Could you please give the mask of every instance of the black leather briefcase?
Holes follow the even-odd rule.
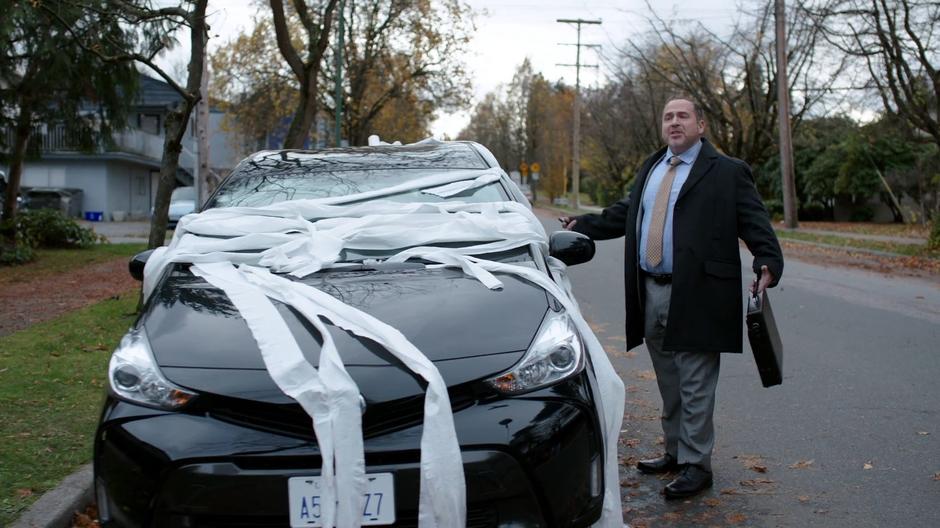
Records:
[[[775,322],[767,293],[763,291],[760,296],[749,294],[746,320],[748,336],[763,386],[767,387],[782,384],[782,368],[783,352],[781,339]]]

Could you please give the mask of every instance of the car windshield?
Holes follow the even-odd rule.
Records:
[[[467,143],[421,142],[413,145],[344,148],[315,151],[296,151],[292,150],[260,152],[240,163],[209,202],[206,208],[236,206],[262,206],[290,200],[328,198],[379,190],[406,183],[422,177],[456,171],[483,171],[490,168],[478,152]],[[476,202],[499,201],[509,198],[499,185],[492,185],[485,188],[454,196],[454,200]],[[440,201],[440,198],[416,191],[383,198],[400,201]]]
[[[426,176],[443,173],[439,170],[417,169],[378,169],[351,171],[319,171],[315,173],[292,171],[278,173],[242,174],[228,180],[213,197],[207,207],[263,206],[284,201],[303,199],[328,198],[378,190],[401,184]],[[480,203],[506,200],[507,196],[499,183],[493,183],[479,188],[468,190],[448,198],[447,200]],[[383,196],[380,199],[404,202],[441,202],[444,198],[415,191]]]
[[[295,151],[285,151],[260,153],[240,164],[207,203],[206,209],[222,207],[259,207],[292,200],[330,198],[386,189],[429,176],[445,174],[450,171],[471,172],[486,170],[486,166],[475,152],[464,145],[448,146],[443,155],[439,146],[435,149],[407,147],[364,150],[354,149],[308,153]],[[351,202],[358,203],[375,200],[432,203],[448,201],[479,203],[507,201],[512,199],[501,183],[497,181],[444,198],[414,190]],[[398,251],[345,251],[340,260],[347,262],[360,262],[367,259],[384,259]],[[484,256],[495,260],[517,262],[531,261],[532,257],[527,247],[512,251]],[[458,247],[477,244],[469,243],[451,244]]]

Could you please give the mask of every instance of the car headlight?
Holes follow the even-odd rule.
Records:
[[[109,380],[112,391],[120,398],[149,407],[171,410],[180,408],[193,398],[195,394],[173,384],[164,377],[156,364],[145,333],[142,329],[128,331],[111,357],[109,368]]]
[[[557,312],[549,310],[534,340],[521,361],[510,370],[485,381],[491,386],[502,393],[513,394],[534,390],[567,378],[579,372],[583,367],[584,346],[572,320],[564,311]]]

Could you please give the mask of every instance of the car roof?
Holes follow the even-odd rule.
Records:
[[[353,171],[390,169],[483,170],[490,167],[489,163],[472,142],[444,142],[427,140],[418,143],[403,145],[389,145],[335,148],[318,150],[281,150],[256,152],[240,163],[233,172],[233,177],[240,173],[249,174],[257,170],[284,171]]]

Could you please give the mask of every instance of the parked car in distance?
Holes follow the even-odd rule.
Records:
[[[298,404],[280,391],[268,373],[249,328],[225,294],[191,273],[188,264],[176,263],[162,275],[134,325],[112,356],[108,392],[94,440],[94,468],[98,510],[103,527],[262,527],[307,525],[291,513],[291,505],[302,499],[289,481],[320,474],[320,457],[310,418]],[[362,266],[324,269],[300,280],[397,328],[436,365],[448,387],[467,486],[467,527],[588,527],[601,516],[604,491],[604,443],[595,398],[597,383],[583,340],[562,305],[536,285],[511,274],[498,274],[503,289],[489,290],[457,268],[427,267],[417,260],[389,267],[371,263],[382,254],[359,255],[349,250],[344,258]],[[205,209],[232,206],[260,206],[303,198],[325,198],[393,187],[434,173],[488,171],[499,165],[486,148],[471,142],[424,142],[410,145],[258,153],[238,165],[208,200]],[[417,526],[424,389],[411,372],[374,342],[328,326],[345,365],[365,400],[362,421],[367,475],[384,474],[367,492],[392,496],[363,525]],[[528,202],[504,173],[499,179],[448,198],[412,191],[383,197],[397,201]],[[549,239],[550,254],[571,265],[593,257],[593,241],[575,232],[558,232]],[[316,365],[322,340],[314,327],[286,307],[281,313],[310,362]],[[546,254],[533,244],[485,257],[550,273]],[[140,280],[146,253],[132,260],[131,273]],[[523,366],[527,369],[509,385],[498,381]]]
[[[168,219],[168,228],[174,229],[182,216],[194,212],[196,205],[196,194],[195,187],[191,186],[176,187],[172,192],[169,206]]]

